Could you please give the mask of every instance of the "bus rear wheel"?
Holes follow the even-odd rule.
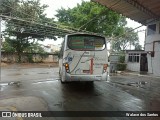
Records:
[[[60,80],[62,84],[63,84],[67,83],[64,81],[63,75],[61,75]]]
[[[67,83],[64,81],[63,82],[61,78],[61,83],[63,84]]]

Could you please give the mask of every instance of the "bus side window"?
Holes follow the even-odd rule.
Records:
[[[63,41],[60,51],[59,58],[63,58],[64,48],[64,41]]]

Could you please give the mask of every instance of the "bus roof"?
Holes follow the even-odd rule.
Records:
[[[88,33],[76,32],[78,33],[66,34],[66,36],[75,35],[92,35],[100,37],[104,37],[106,36],[96,34]]]

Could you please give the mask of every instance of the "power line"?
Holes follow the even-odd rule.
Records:
[[[136,31],[137,33],[146,31],[146,29],[142,29],[144,30],[140,30]]]
[[[75,32],[75,31],[63,28],[54,27],[52,26],[46,25],[39,23],[25,20],[18,18],[9,17],[9,16],[0,15],[0,17],[2,17],[4,19],[10,19],[14,21],[11,21],[15,24],[13,25],[20,28],[23,28],[27,30],[27,27],[26,26],[32,27],[33,31],[35,29],[39,30],[36,28],[41,27],[41,30],[45,29],[49,29],[53,31],[60,31],[64,33],[71,33]],[[11,23],[7,24],[10,25],[10,24]]]
[[[0,16],[0,75],[1,73],[1,57],[2,59],[1,54],[2,43],[1,30],[1,26],[2,18]],[[0,90],[1,88],[1,78],[0,80]]]
[[[91,22],[96,19],[99,15],[100,14],[97,15],[90,20],[86,23],[80,27],[79,26],[79,30],[90,23]],[[121,0],[120,0],[116,2],[112,5],[111,5],[109,9],[110,9],[119,3]],[[103,14],[105,12],[100,13]]]
[[[66,26],[56,23],[44,21],[43,19],[40,19],[40,21],[44,22],[50,25],[54,25],[58,27],[62,27],[76,31],[80,31],[78,29],[67,26]],[[6,5],[3,3],[2,2],[3,5],[16,11],[23,14],[28,16],[29,18],[33,18],[36,16],[32,16],[24,12],[20,11],[19,11],[16,9],[10,6]],[[33,21],[38,22],[40,22],[35,19],[28,19],[27,17],[27,19]],[[88,32],[90,31],[86,31],[84,30],[81,32]],[[25,17],[25,19],[26,19],[26,18]]]
[[[55,34],[59,32],[65,33],[64,31],[68,31],[66,33],[69,33],[80,32],[80,29],[77,29],[66,26],[62,26],[62,25],[56,23],[48,22],[45,21],[44,22],[49,24],[48,26],[47,24],[47,26],[41,23],[40,24],[38,20],[38,22],[34,19],[27,19],[32,21],[30,21],[24,20],[30,23],[34,22],[33,23],[33,25],[36,24],[34,25],[41,24],[39,25],[44,27],[40,28],[36,29],[38,28],[31,28],[33,29],[32,32],[36,31],[34,32],[39,31],[41,35],[41,33],[44,33],[48,32],[49,34],[49,30],[47,29],[51,29],[51,32],[55,33],[53,34]],[[10,6],[6,5],[5,6],[10,8],[20,13],[27,15],[27,16],[32,18],[35,16],[32,16],[24,12],[20,11],[19,11],[16,9]],[[19,27],[24,27],[24,29],[29,31],[30,29],[24,25],[19,25],[21,24],[17,22],[13,22],[16,24],[19,24],[18,28]],[[111,8],[119,3],[121,0],[120,0],[116,2],[112,5],[109,7]],[[85,32],[94,34],[98,34],[99,33],[95,33],[84,30],[81,30],[81,32]],[[124,35],[126,35],[125,34],[118,36],[117,36],[111,39],[115,39],[123,36]],[[143,25],[140,26],[130,31],[131,32],[143,26]],[[56,25],[54,26],[50,26],[51,24]],[[41,19],[40,20],[42,23],[43,21],[42,19]],[[16,19],[17,20],[19,21],[19,18]],[[48,30],[43,30],[44,28]],[[56,30],[57,32],[52,32],[54,31]],[[10,17],[11,19],[14,17]],[[31,26],[29,27],[33,27],[35,26]],[[15,18],[13,19],[15,20]],[[23,20],[22,18],[21,20]],[[108,39],[110,39],[109,37]],[[92,22],[92,19],[91,20]]]
[[[33,24],[37,24],[35,23],[41,24],[42,27],[43,26],[47,27],[47,29],[51,28],[56,27],[55,29],[56,31],[59,30],[59,32],[64,33],[64,29],[66,31],[70,31],[66,33],[74,33],[78,31],[78,29],[72,28],[67,26],[63,26],[59,24],[57,24],[50,22],[46,22],[45,20],[45,24],[42,25],[42,23],[38,23],[41,22],[43,22],[43,20],[41,19],[38,21],[34,19],[29,19],[28,20],[27,20],[25,20],[25,22],[29,20],[31,20],[28,22],[32,23],[31,22],[32,20]],[[19,11],[16,9],[10,6],[6,5],[3,3],[3,5],[12,9],[18,12],[28,16],[29,17],[33,18],[35,16],[32,16],[24,12],[20,11]],[[20,21],[22,22],[22,21],[24,22],[24,20],[24,19],[21,19],[21,20],[18,18],[15,19],[15,17],[10,17],[10,19],[14,18],[12,19]],[[81,30],[81,32],[85,32],[94,34],[98,34],[97,33],[89,32],[90,31]],[[14,21],[15,24],[21,24],[19,23]],[[23,24],[23,23],[22,24],[20,27],[25,27]],[[52,24],[55,26],[50,26]],[[28,30],[25,28],[24,28],[24,29]],[[5,18],[7,18],[6,16]],[[58,29],[59,28],[61,29]]]

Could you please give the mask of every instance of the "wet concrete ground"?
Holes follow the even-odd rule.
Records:
[[[118,75],[110,76],[107,81],[99,82],[94,82],[93,84],[81,82],[74,83],[62,84],[59,80],[58,72],[58,68],[53,67],[39,68],[24,68],[16,67],[14,68],[2,68],[1,75],[0,103],[0,106],[6,106],[7,103],[6,99],[10,99],[11,101],[16,98],[20,100],[25,97],[32,97],[26,99],[30,99],[34,97],[42,103],[38,102],[30,102],[28,103],[24,101],[20,104],[14,102],[10,102],[9,106],[16,104],[16,109],[21,111],[32,110],[39,110],[38,104],[42,104],[40,111],[48,109],[50,111],[160,111],[160,78],[147,77],[127,75]],[[159,120],[155,117],[153,118],[146,118],[140,117],[142,118],[128,117],[115,117],[111,118],[107,117],[89,118],[90,117],[82,119],[89,120],[133,120],[131,119],[138,120],[136,119],[144,120],[148,119]],[[76,119],[80,120],[83,118],[68,118],[57,117],[55,118],[44,118],[50,120],[50,119],[54,120],[60,120],[62,119],[67,120],[71,120]],[[33,120],[41,120],[39,117]],[[30,107],[26,107],[29,105],[30,103]]]

